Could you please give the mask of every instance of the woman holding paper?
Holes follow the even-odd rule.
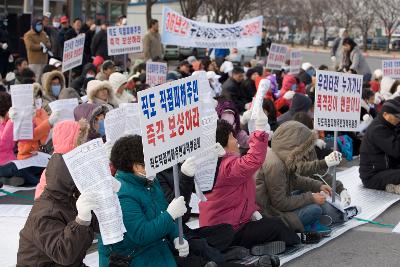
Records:
[[[124,236],[124,240],[116,244],[104,246],[101,239],[99,239],[99,248],[100,266],[105,267],[118,258],[128,259],[131,266],[139,267],[144,266],[155,266],[174,267],[177,265],[169,245],[174,247],[178,252],[180,257],[186,257],[189,253],[189,246],[186,240],[180,245],[178,239],[178,226],[175,222],[176,219],[184,215],[187,210],[184,199],[182,196],[172,201],[169,205],[165,199],[159,183],[154,177],[146,177],[145,165],[142,142],[140,135],[121,137],[114,145],[111,154],[111,161],[113,165],[117,170],[116,179],[121,182],[121,188],[118,195],[123,215],[123,221],[127,231]]]

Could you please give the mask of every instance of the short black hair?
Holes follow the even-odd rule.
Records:
[[[365,88],[367,89],[363,89],[362,92],[362,99],[367,100],[375,95],[375,94],[372,90]]]
[[[272,122],[276,122],[277,118],[277,114],[275,105],[273,101],[269,99],[266,99],[264,98],[262,106],[262,108],[268,112],[268,120]]]
[[[323,64],[319,66],[318,70],[329,70],[328,66],[327,66]]]
[[[137,135],[128,135],[121,138],[117,140],[113,146],[111,153],[111,162],[116,169],[127,172],[132,172],[133,164],[144,164],[144,158],[142,140],[141,136]]]
[[[36,76],[34,72],[31,70],[33,69],[27,68],[25,69],[21,72],[21,76],[24,78],[35,78]]]
[[[313,122],[312,118],[307,114],[309,113],[303,112],[298,112],[296,113],[295,113],[292,119],[295,121],[299,122],[303,124],[311,130],[313,129]]]
[[[217,121],[216,138],[216,142],[220,143],[222,147],[226,147],[228,143],[229,137],[230,134],[233,133],[233,127],[230,123],[225,120],[221,120],[221,119]]]
[[[74,19],[73,22],[74,23],[77,21],[81,21],[82,23],[82,19],[78,17]]]
[[[43,69],[42,74],[50,72],[54,70],[58,70],[56,69],[58,68],[53,65],[48,64],[46,65],[45,65]]]
[[[232,75],[235,74],[243,74],[244,72],[243,68],[238,66],[235,66],[232,71]]]
[[[355,42],[352,38],[348,37],[346,38],[344,38],[342,44],[342,45],[346,45],[346,44],[350,45],[351,49],[351,51],[353,50],[356,45],[357,47],[357,43],[355,43]]]
[[[151,19],[150,22],[150,27],[151,27],[158,23],[159,21],[155,19]]]
[[[0,90],[0,116],[3,117],[6,115],[12,105],[11,96],[11,95],[6,92],[1,92]]]
[[[27,61],[27,59],[23,57],[19,57],[21,58],[16,59],[15,64],[16,68],[17,66],[21,66],[24,61],[28,62]]]
[[[111,68],[115,67],[115,65],[113,61],[111,60],[106,60],[102,65],[102,70],[110,69]]]

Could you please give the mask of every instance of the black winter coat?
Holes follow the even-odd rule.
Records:
[[[396,131],[396,127],[385,120],[382,115],[378,115],[368,128],[364,137],[363,138],[360,150],[360,169],[359,167],[360,176],[363,181],[368,180],[376,174],[387,169],[400,169],[400,134]]]
[[[107,38],[107,34],[106,30],[100,30],[99,32],[95,34],[92,40],[91,47],[91,51],[93,56],[101,56],[105,60],[109,59],[108,53]]]
[[[231,78],[230,78],[224,82],[222,86],[222,94],[226,99],[231,100],[234,102],[236,107],[240,114],[241,113],[245,110],[245,104],[247,103],[246,99],[246,95],[244,95],[244,93],[241,87],[241,83],[236,82],[236,81]]]

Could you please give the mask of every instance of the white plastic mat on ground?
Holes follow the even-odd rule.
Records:
[[[4,186],[0,189],[2,189],[11,193],[16,193],[14,192],[21,191],[32,190],[36,188],[37,187],[17,187],[5,185],[2,185]],[[6,194],[5,194],[1,192],[0,191],[0,196],[6,196]]]
[[[362,207],[362,213],[356,217],[363,219],[373,220],[400,199],[400,195],[389,194],[381,191],[365,189],[360,182],[358,171],[358,167],[353,167],[337,174],[337,178],[341,181],[351,194],[352,198],[352,205],[358,205]],[[0,266],[4,267],[15,266],[18,248],[19,236],[19,232],[24,225],[31,208],[29,205],[0,205],[0,234],[1,238],[0,247]],[[352,220],[334,229],[331,237],[323,239],[320,243],[312,245],[305,245],[300,249],[290,254],[283,255],[281,258],[281,264],[286,263],[312,250],[321,246],[339,236],[347,231],[365,223],[354,220]],[[84,261],[87,266],[94,267],[98,266],[98,252],[87,255]],[[198,228],[198,218],[188,223],[189,227],[194,228]]]

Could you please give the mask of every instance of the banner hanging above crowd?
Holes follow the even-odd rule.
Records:
[[[357,131],[360,123],[361,98],[363,83],[363,76],[359,75],[326,71],[322,71],[318,70],[316,74],[315,99],[314,116],[314,129],[318,130],[333,131]]]
[[[164,7],[163,11],[162,34],[162,43],[165,44],[189,47],[208,48],[238,48],[259,46],[261,43],[261,36],[263,17],[261,16],[250,19],[240,21],[233,24],[223,24],[209,23],[194,21],[184,17],[168,7]]]
[[[143,32],[141,26],[123,26],[107,27],[107,35],[108,55],[118,55],[142,52],[143,48],[143,36],[142,38]]]
[[[201,141],[202,137],[202,131],[200,122],[201,114],[201,103],[199,94],[201,81],[198,80],[207,76],[199,76],[195,75],[187,78],[168,83],[152,88],[138,92],[139,110],[140,123],[142,131],[142,139],[145,163],[146,174],[148,177],[153,175],[172,166],[201,151],[202,147]]]

